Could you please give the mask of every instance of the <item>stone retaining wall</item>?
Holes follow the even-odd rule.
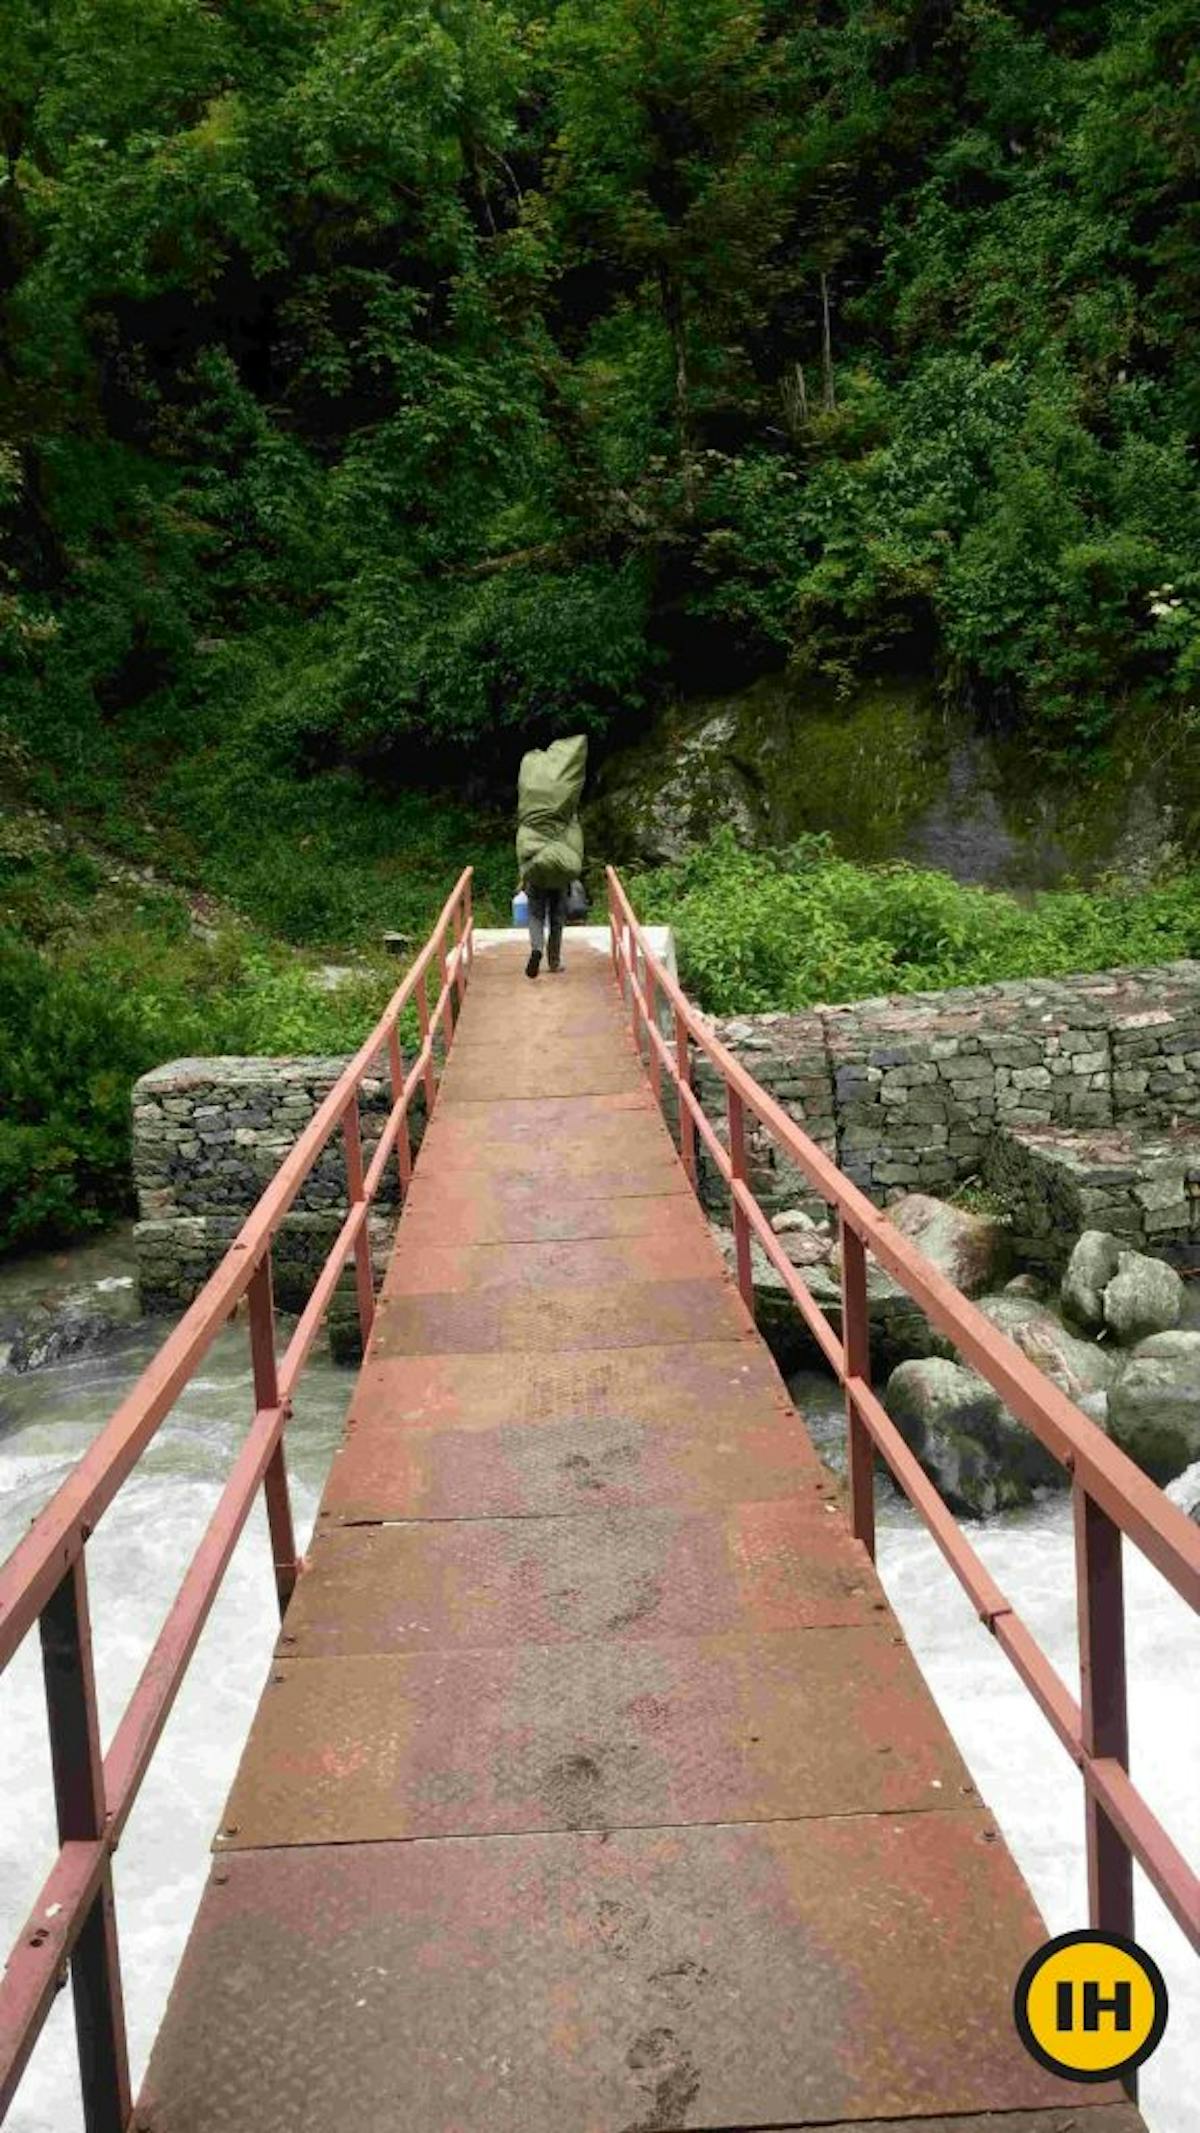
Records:
[[[743,1017],[715,1024],[717,1033],[824,1148],[834,1149],[845,1172],[880,1203],[913,1189],[936,1193],[979,1173],[994,1134],[1005,1129],[1082,1131],[1120,1124],[1161,1128],[1200,1117],[1200,962],[1182,962],[1157,969],[1027,981],[861,1002],[793,1017]],[[719,1112],[715,1078],[702,1067],[697,1083],[715,1118]]]
[[[245,1217],[347,1064],[340,1058],[216,1058],[175,1060],[139,1080],[133,1097],[133,1165],[140,1219],[134,1231],[143,1308],[170,1311],[191,1300],[221,1258]],[[282,1226],[275,1248],[275,1293],[282,1309],[300,1308],[347,1212],[343,1136],[336,1132],[311,1173]],[[369,1161],[388,1111],[389,1096],[382,1081],[368,1078],[361,1089],[360,1111],[365,1163]],[[376,1257],[384,1260],[397,1208],[397,1173],[390,1163],[375,1204],[371,1233]],[[418,1144],[423,1116],[420,1101],[414,1106],[414,1145]]]
[[[994,1166],[993,1145],[1018,1136],[1011,1181],[1027,1197],[1029,1237],[1045,1236],[1043,1217],[1049,1208],[1125,1212],[1123,1233],[1143,1239],[1192,1232],[1177,1218],[1191,1184],[1170,1191],[1154,1171],[1143,1182],[1167,1197],[1146,1203],[1111,1176],[1072,1187],[1073,1145],[1115,1127],[1152,1140],[1200,1118],[1200,962],[1181,962],[1156,969],[1009,983],[717,1022],[716,1033],[843,1170],[880,1204],[912,1190],[940,1193]],[[143,1078],[134,1094],[134,1165],[141,1219],[136,1233],[143,1298],[154,1307],[175,1308],[193,1295],[345,1063],[338,1059],[177,1061]],[[343,1155],[336,1137],[298,1199],[279,1245],[281,1303],[302,1297],[345,1213]],[[820,1204],[763,1135],[750,1132],[751,1179],[768,1210]],[[387,1108],[381,1084],[367,1084],[363,1135],[369,1149]],[[722,1132],[723,1106],[716,1076],[700,1058],[696,1086]],[[394,1204],[394,1169],[380,1202],[375,1245],[383,1251]],[[1068,1150],[1056,1167],[1042,1158],[1055,1140]],[[705,1189],[714,1203],[720,1198],[711,1164]]]
[[[1024,1265],[1060,1274],[1072,1241],[1086,1229],[1103,1230],[1144,1251],[1190,1266],[1200,1264],[1200,1132],[1184,1127],[1169,1131],[1123,1126],[1090,1133],[1020,1131],[996,1136],[988,1151],[984,1173],[1005,1202],[1011,1218],[1014,1250]]]

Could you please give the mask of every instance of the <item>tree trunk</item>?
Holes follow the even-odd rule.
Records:
[[[696,501],[696,468],[691,429],[690,388],[685,321],[682,293],[669,268],[665,266],[660,269],[660,288],[663,313],[671,338],[675,359],[675,402],[678,443],[687,516],[694,517]]]
[[[823,404],[825,412],[833,412],[836,408],[832,352],[829,286],[827,274],[822,270],[820,278],[822,309],[822,358],[823,380]]]

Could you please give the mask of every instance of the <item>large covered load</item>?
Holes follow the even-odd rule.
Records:
[[[583,871],[584,843],[579,811],[586,771],[587,736],[577,736],[553,742],[547,749],[529,751],[521,762],[518,785],[518,823],[516,851],[522,881],[531,888],[565,890]]]

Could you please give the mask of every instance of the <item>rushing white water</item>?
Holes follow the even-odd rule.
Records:
[[[270,1660],[277,1622],[265,1519],[257,1510],[244,1533],[127,1830],[115,1868],[134,2079],[140,2078],[204,1880],[210,1843]],[[1007,1836],[1053,1933],[1086,1923],[1080,1782],[1005,1660],[980,1628],[941,1558],[908,1510],[890,1498],[881,1505],[880,1567],[911,1644],[978,1783]],[[88,1546],[90,1593],[105,1738],[111,1733],[226,1475],[251,1407],[245,1331],[235,1326],[222,1339]],[[1187,1854],[1200,1850],[1197,1626],[1157,1575],[1135,1560],[1127,1575],[1135,1775]],[[161,1329],[138,1329],[115,1355],[0,1381],[0,1561],[65,1475],[152,1351]],[[31,1905],[55,1847],[43,1699],[35,1638],[0,1682],[0,1950],[6,1950]],[[1069,1681],[1076,1665],[1070,1514],[1059,1499],[975,1531],[980,1553]],[[1200,1976],[1182,1937],[1151,1893],[1139,1887],[1139,1935],[1165,1971],[1173,2003],[1166,2039],[1143,2077],[1143,2106],[1153,2133],[1200,2133],[1192,2048],[1200,2034]],[[303,1546],[351,1387],[349,1376],[315,1357],[304,1380],[288,1443],[298,1535]],[[57,2002],[8,2122],[10,2133],[75,2133],[81,2124],[68,1993]]]

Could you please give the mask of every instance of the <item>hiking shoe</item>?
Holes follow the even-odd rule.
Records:
[[[538,976],[541,960],[541,953],[537,950],[531,950],[530,954],[525,967],[525,975],[532,980]]]
[[[562,970],[562,964],[561,959],[550,957],[548,961],[548,968],[551,974],[561,974]]]

